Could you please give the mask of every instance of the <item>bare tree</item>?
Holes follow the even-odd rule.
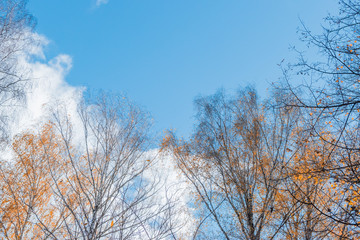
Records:
[[[164,239],[175,238],[179,226],[176,222],[175,201],[170,191],[163,193],[161,176],[151,173],[151,167],[157,156],[146,154],[152,139],[149,133],[150,126],[149,115],[124,98],[115,97],[102,97],[89,105],[85,104],[78,110],[78,116],[67,116],[61,105],[57,106],[59,110],[55,112],[53,121],[46,124],[38,134],[25,133],[18,136],[14,142],[15,160],[13,165],[1,172],[0,178],[4,200],[0,204],[0,213],[4,214],[0,227],[0,236],[7,239]],[[79,119],[78,123],[74,126],[72,119]]]
[[[199,224],[193,238],[209,237],[219,239],[253,239],[274,238],[280,235],[279,228],[283,227],[283,222],[288,222],[290,211],[284,214],[284,209],[281,205],[283,193],[283,180],[286,173],[286,167],[291,158],[290,148],[295,148],[294,134],[299,116],[298,112],[287,109],[269,107],[260,103],[254,90],[250,88],[240,92],[238,98],[228,98],[222,91],[213,96],[197,99],[196,104],[198,111],[198,120],[196,131],[189,141],[179,140],[170,132],[164,140],[163,147],[172,153],[179,168],[193,186],[195,197],[194,204],[199,208]]]
[[[1,115],[0,120],[1,122],[0,127],[2,138],[5,138],[6,130],[5,132],[7,118],[6,109],[4,111],[4,106],[8,106],[15,103],[11,100],[22,98],[24,95],[24,85],[22,84],[25,80],[23,69],[20,69],[18,64],[19,56],[29,45],[32,38],[30,34],[35,24],[34,18],[27,12],[26,6],[27,0],[2,0],[0,3],[0,106]]]
[[[30,33],[35,23],[33,18],[26,10],[26,1],[22,0],[4,0],[0,2],[0,140],[1,148],[4,149],[3,143],[7,140],[7,127],[9,107],[11,108],[15,99],[18,100],[24,96],[24,87],[22,83],[24,79],[19,68],[18,60],[21,53],[24,50],[31,39]],[[18,199],[18,201],[14,201],[16,195],[24,189],[11,183],[17,183],[17,180],[24,176],[21,171],[18,171],[7,163],[2,162],[0,172],[0,184],[1,188],[0,195],[1,206],[0,215],[0,227],[3,233],[2,237],[17,239],[21,236],[25,235],[27,230],[26,226],[29,219],[23,215],[28,209],[24,208],[23,199]],[[5,226],[4,223],[9,223],[9,220],[14,220],[11,226]],[[11,227],[13,231],[5,232]],[[16,172],[19,174],[14,174]]]

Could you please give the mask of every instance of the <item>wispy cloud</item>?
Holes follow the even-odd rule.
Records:
[[[108,0],[96,0],[96,7],[98,7],[102,5],[106,4],[110,1]]]

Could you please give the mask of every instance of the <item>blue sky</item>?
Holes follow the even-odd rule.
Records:
[[[315,32],[320,32],[323,19],[328,13],[337,13],[337,0],[255,0],[251,1],[229,0],[103,0],[97,4],[96,0],[30,0],[28,5],[31,13],[37,18],[38,24],[36,30],[51,41],[46,50],[46,56],[50,58],[62,53],[70,55],[73,59],[73,67],[66,79],[72,85],[123,93],[150,112],[155,120],[155,130],[159,131],[169,128],[176,128],[179,135],[186,136],[190,134],[194,120],[193,99],[198,96],[212,94],[219,88],[225,88],[229,93],[233,92],[239,87],[251,84],[255,86],[261,95],[265,95],[270,82],[277,81],[281,74],[278,65],[284,59],[289,61],[295,57],[288,47],[292,45],[302,46],[298,40],[297,29],[300,25],[299,17]]]

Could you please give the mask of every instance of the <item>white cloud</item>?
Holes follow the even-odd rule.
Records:
[[[96,0],[96,7],[98,7],[102,5],[106,4],[110,1],[108,0]]]
[[[81,99],[84,88],[76,87],[70,85],[66,82],[65,78],[72,66],[72,58],[66,54],[61,54],[52,59],[47,62],[42,49],[50,42],[43,36],[34,33],[34,38],[38,40],[33,46],[29,46],[29,50],[19,57],[19,65],[22,70],[26,72],[26,78],[31,80],[26,83],[26,104],[19,104],[11,106],[11,112],[13,112],[12,121],[10,127],[10,135],[13,136],[21,132],[29,129],[33,130],[50,119],[48,110],[54,106],[60,103],[67,106],[67,110],[72,115],[76,115],[77,106]]]

